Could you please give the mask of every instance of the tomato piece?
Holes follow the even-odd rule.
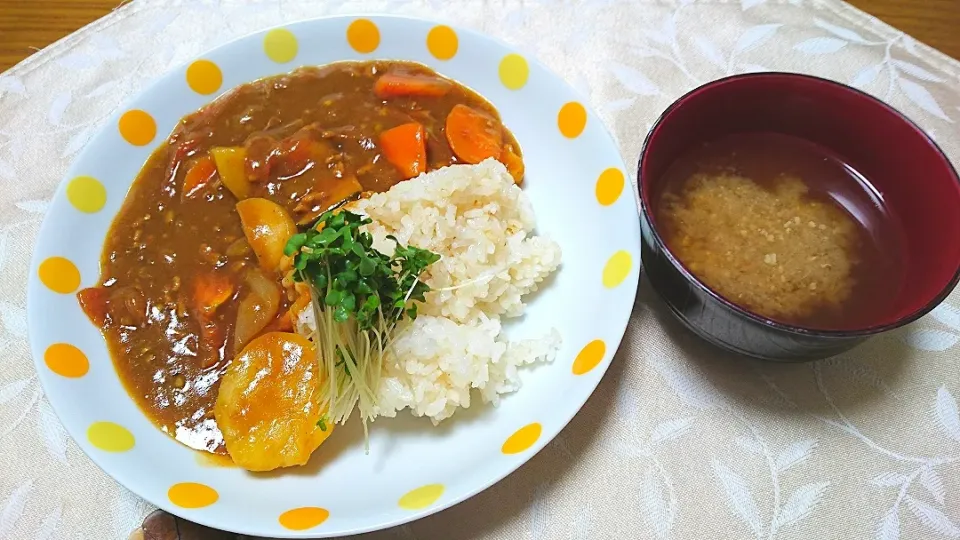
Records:
[[[103,287],[91,287],[80,290],[76,295],[81,308],[94,325],[102,329],[106,327],[111,321],[109,310],[109,293],[107,289]]]
[[[188,170],[184,178],[181,196],[185,198],[190,198],[202,191],[217,175],[217,168],[213,159],[209,156],[203,156],[193,163]]]

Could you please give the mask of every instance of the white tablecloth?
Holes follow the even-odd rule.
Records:
[[[675,98],[695,85],[732,73],[770,69],[808,72],[855,85],[890,102],[930,132],[955,161],[960,157],[960,64],[836,0],[581,1],[320,1],[294,0],[169,2],[145,0],[127,6],[64,39],[0,75],[0,284],[4,293],[0,309],[0,539],[124,539],[152,508],[108,478],[69,440],[39,388],[26,339],[24,287],[34,238],[51,194],[73,157],[117,105],[173,66],[240,35],[285,22],[337,13],[392,12],[443,20],[498,36],[539,58],[588,95],[618,139],[626,163],[635,163],[644,134],[661,111]],[[904,330],[874,340],[843,357],[821,363],[789,366],[763,364],[725,355],[699,342],[673,322],[644,282],[623,346],[597,392],[561,436],[515,474],[469,501],[427,519],[370,537],[413,539],[619,538],[908,539],[960,538],[960,297],[956,294],[930,316]]]

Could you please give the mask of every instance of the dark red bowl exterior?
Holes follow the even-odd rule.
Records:
[[[868,337],[910,323],[937,307],[960,281],[960,179],[947,158],[926,133],[890,106],[858,90],[827,80],[804,75],[783,73],[759,73],[730,77],[709,83],[681,97],[664,112],[645,140],[638,169],[642,227],[642,264],[652,285],[674,313],[691,330],[709,342],[733,352],[774,361],[804,361],[834,356],[855,346]],[[774,322],[736,306],[705,286],[673,256],[658,233],[651,209],[658,185],[666,170],[687,148],[737,132],[777,132],[800,137],[827,148],[864,175],[877,190],[904,233],[906,260],[904,285],[889,309],[863,328],[839,331],[807,329]]]

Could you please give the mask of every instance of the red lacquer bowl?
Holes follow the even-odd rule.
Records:
[[[926,133],[893,108],[868,95],[838,83],[804,75],[781,73],[761,73],[730,77],[709,83],[681,97],[663,113],[643,144],[638,173],[642,214],[642,265],[655,289],[682,322],[703,338],[728,350],[769,360],[790,361],[819,359],[841,353],[873,335],[900,327],[923,316],[944,300],[960,280],[960,179],[947,158]],[[839,330],[810,329],[772,321],[729,302],[704,285],[677,260],[658,233],[652,210],[666,169],[689,148],[737,132],[777,132],[799,137],[831,150],[866,177],[878,191],[902,229],[906,256],[904,282],[887,309],[876,312],[868,323],[858,328]]]

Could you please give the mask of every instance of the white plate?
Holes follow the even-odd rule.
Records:
[[[209,77],[190,80],[207,95],[191,89],[186,65],[172,71],[123,106],[94,137],[60,184],[40,233],[28,284],[28,313],[31,344],[41,382],[57,414],[77,443],[102,469],[132,491],[165,510],[207,526],[256,536],[313,538],[376,530],[420,518],[470,497],[512,472],[551,440],[577,412],[597,386],[621,340],[634,301],[639,275],[639,219],[623,161],[603,124],[569,85],[531,58],[525,58],[508,46],[472,31],[406,18],[376,16],[328,18],[301,22],[251,35],[211,51],[202,58],[218,66],[223,83]],[[532,336],[556,326],[564,341],[555,363],[522,371],[523,388],[496,407],[475,405],[438,427],[404,413],[397,420],[383,419],[372,425],[369,455],[365,455],[358,425],[348,425],[337,431],[305,468],[255,475],[236,468],[211,466],[153,426],[130,398],[118,378],[101,335],[83,314],[73,293],[80,288],[97,284],[104,237],[141,165],[181,118],[234,86],[304,66],[354,59],[397,59],[421,62],[481,93],[496,106],[522,146],[527,172],[524,186],[537,214],[539,232],[560,242],[565,257],[556,278],[531,299],[527,314],[508,329],[512,336]],[[121,134],[122,116],[133,109],[145,111],[156,124],[156,132],[133,133],[134,146]],[[577,111],[584,113],[585,126],[577,125]]]

